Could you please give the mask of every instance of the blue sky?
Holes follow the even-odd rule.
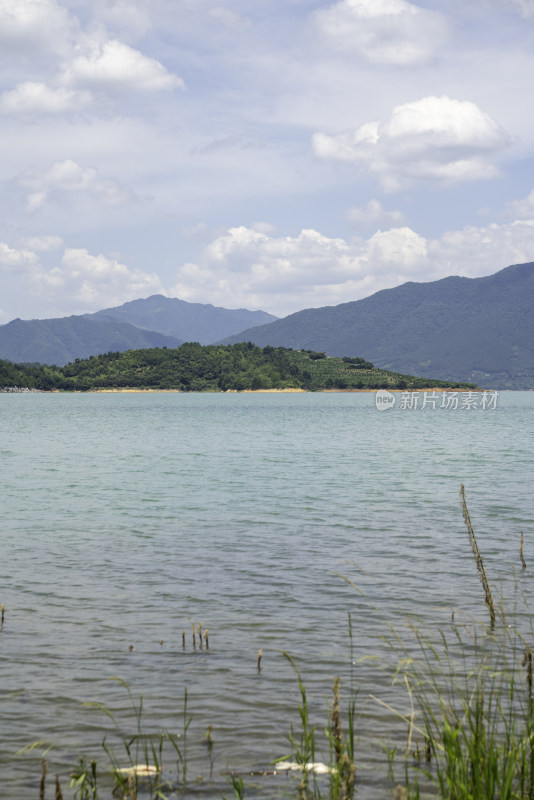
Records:
[[[490,274],[508,265],[534,259],[534,126],[532,76],[534,72],[534,0],[420,0],[340,0],[331,3],[314,0],[69,0],[0,0],[0,50],[3,56],[0,89],[0,321],[82,313],[157,293],[228,307],[260,308],[281,316],[303,308],[347,302],[409,280],[427,281],[453,274],[475,277]]]

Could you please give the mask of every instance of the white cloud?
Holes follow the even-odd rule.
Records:
[[[20,54],[25,52],[34,53],[35,49],[48,50],[58,53],[63,50],[75,26],[75,21],[70,16],[67,10],[54,0],[0,0],[0,44],[4,52],[10,51],[14,54]]]
[[[17,248],[0,241],[0,273],[11,273],[4,283],[6,287],[23,297],[24,308],[28,310],[34,297],[42,304],[39,316],[46,316],[51,314],[41,309],[53,307],[55,315],[78,313],[89,310],[95,310],[153,294],[162,290],[160,278],[155,274],[132,268],[115,258],[100,254],[94,255],[84,248],[64,247],[61,238],[51,235],[31,237],[23,243],[28,246]],[[34,250],[44,254],[42,261]],[[63,250],[56,256],[52,255],[54,250]],[[21,316],[27,317],[27,310],[22,312]]]
[[[108,35],[100,20],[95,19],[83,30],[78,20],[54,0],[0,0],[0,46],[5,51],[12,52],[12,67],[19,80],[17,84],[5,90],[0,97],[0,113],[13,116],[30,117],[41,115],[56,115],[80,110],[90,105],[93,99],[89,89],[102,90],[110,94],[118,94],[129,90],[147,92],[184,88],[183,80],[169,71],[161,62]],[[111,23],[115,20],[119,29],[137,28],[140,33],[149,26],[149,15],[143,5],[119,0],[113,4],[105,4],[99,9],[101,17]],[[13,66],[15,54],[23,56],[27,64],[33,64],[33,79],[37,68],[40,79],[20,80],[23,72]],[[47,50],[47,60],[38,59],[39,50]],[[51,78],[41,78],[47,73],[52,74],[52,69],[56,74]]]
[[[445,232],[439,239],[429,241],[429,258],[443,275],[456,274],[473,277],[490,274],[506,266],[517,263],[534,261],[534,220],[517,220],[508,224],[500,225],[493,223],[485,227],[468,226],[461,230]]]
[[[229,229],[205,247],[197,263],[187,262],[178,269],[174,286],[164,289],[159,275],[130,267],[118,258],[102,254],[94,255],[84,248],[66,248],[50,267],[42,264],[36,252],[42,251],[50,261],[53,250],[63,246],[59,237],[45,236],[25,240],[23,248],[0,242],[0,271],[10,271],[12,284],[18,279],[29,297],[38,297],[40,303],[53,306],[57,313],[78,313],[121,303],[158,292],[195,302],[208,302],[226,307],[262,308],[281,316],[305,308],[337,304],[365,297],[381,289],[395,287],[407,281],[427,282],[451,275],[474,277],[490,274],[510,264],[534,260],[534,220],[518,220],[504,225],[471,226],[447,232],[436,238],[426,238],[408,227],[394,227],[354,241],[328,237],[315,230],[305,229],[296,236],[280,236],[242,226]]]
[[[277,237],[244,227],[231,228],[205,248],[198,263],[186,263],[178,270],[176,283],[165,294],[196,302],[209,302],[227,307],[261,308],[282,316],[304,308],[345,302],[365,297],[381,289],[393,287],[408,281],[426,282],[454,274],[475,277],[489,274],[511,264],[534,260],[534,221],[516,222],[504,225],[492,224],[482,228],[472,227],[447,232],[438,238],[428,239],[407,227],[397,227],[374,233],[371,237],[351,242],[338,238],[330,238],[314,230],[302,230],[298,236]]]
[[[101,178],[97,169],[90,167],[83,167],[72,160],[67,160],[55,163],[47,170],[37,173],[28,172],[19,177],[19,183],[26,188],[31,189],[26,198],[26,209],[29,214],[40,210],[50,198],[56,199],[65,194],[76,194],[87,197],[92,197],[109,206],[119,206],[132,200],[132,194],[120,186],[115,180]]]
[[[64,71],[62,77],[65,84],[92,88],[115,89],[131,89],[149,92],[177,88],[184,88],[183,80],[170,72],[158,61],[143,54],[139,51],[115,39],[102,42],[94,41],[88,46],[89,54],[76,56]]]
[[[385,124],[378,121],[369,122],[352,131],[333,135],[317,132],[312,139],[313,152],[321,158],[362,163],[378,176],[385,190],[393,191],[416,179],[428,179],[449,183],[490,178],[500,174],[489,158],[509,143],[509,136],[493,119],[473,102],[456,100],[446,96],[438,97],[431,96],[394,107],[390,118]]]
[[[327,8],[315,12],[313,18],[325,41],[334,49],[360,56],[371,62],[399,65],[406,65],[427,60],[444,41],[447,34],[447,24],[443,15],[435,11],[427,10],[405,0],[342,0]]]
[[[0,242],[0,269],[9,271],[30,268],[38,263],[38,258],[35,253],[27,249],[16,249],[3,242]]]
[[[373,272],[389,273],[393,270],[401,269],[404,275],[414,270],[418,272],[426,260],[428,253],[427,243],[424,237],[407,227],[401,227],[375,233],[366,243],[362,257],[367,267],[373,268]]]
[[[86,91],[76,91],[64,87],[52,88],[41,82],[26,82],[20,84],[11,90],[3,92],[0,98],[0,113],[10,115],[30,116],[44,114],[57,114],[72,110],[78,110],[88,105],[91,101],[91,94]]]
[[[65,248],[60,265],[48,270],[41,268],[34,271],[31,277],[32,290],[53,297],[57,305],[60,297],[62,306],[69,307],[97,309],[114,304],[118,304],[154,293],[161,289],[161,282],[157,275],[130,268],[117,260],[100,254],[96,256],[81,248]]]
[[[404,220],[404,216],[401,211],[397,210],[390,211],[386,211],[379,200],[375,199],[371,199],[364,207],[350,207],[346,214],[347,218],[352,222],[366,224],[375,224],[389,222],[400,223]]]
[[[303,307],[337,303],[370,293],[374,286],[381,288],[383,282],[408,280],[413,273],[417,274],[426,257],[426,241],[408,228],[399,228],[377,233],[368,240],[351,244],[340,238],[330,238],[312,229],[302,230],[298,236],[277,237],[241,226],[229,230],[206,247],[199,264],[185,263],[178,272],[176,285],[167,293],[193,301],[206,301],[206,286],[210,286],[209,295],[210,302],[233,307],[237,305],[264,308],[279,314],[286,314]]]

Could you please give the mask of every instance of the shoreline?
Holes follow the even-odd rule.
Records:
[[[251,389],[218,391],[188,392],[178,389],[157,389],[149,388],[145,389],[135,388],[97,388],[84,391],[77,390],[67,391],[58,390],[50,393],[76,393],[80,394],[101,393],[168,393],[191,394],[216,394],[279,393],[375,393],[382,390],[369,388],[321,389],[311,392],[302,388],[295,387],[291,388]],[[456,391],[460,392],[473,391],[496,391],[487,389],[474,389],[446,387],[430,387],[412,389],[408,388],[402,389],[393,388],[384,390],[392,393],[415,392],[435,392]]]

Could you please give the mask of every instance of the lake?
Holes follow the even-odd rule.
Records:
[[[472,521],[491,582],[506,598],[513,595],[515,583],[531,598],[534,563],[533,392],[502,392],[494,409],[477,409],[402,408],[399,395],[394,409],[378,412],[374,393],[238,394],[0,394],[2,517],[0,547],[1,597],[6,609],[0,640],[1,733],[0,740],[2,795],[11,800],[38,798],[42,746],[15,759],[15,752],[37,741],[54,744],[47,756],[51,773],[60,773],[66,799],[69,773],[79,754],[106,764],[102,736],[120,752],[110,718],[87,702],[105,703],[129,738],[137,731],[126,689],[110,676],[126,680],[136,701],[143,694],[143,732],[154,733],[164,729],[183,736],[185,688],[187,692],[187,789],[169,796],[216,798],[233,795],[226,772],[271,771],[270,761],[289,754],[288,730],[299,725],[297,677],[283,650],[293,656],[306,685],[312,718],[324,729],[334,676],[339,676],[345,701],[352,683],[359,688],[357,738],[358,798],[391,798],[392,786],[385,777],[383,742],[405,733],[369,694],[403,705],[391,686],[391,653],[380,638],[389,623],[400,630],[406,615],[415,615],[422,625],[437,626],[471,615],[486,618],[484,599],[462,516],[459,489],[463,482]],[[245,776],[246,797],[289,797],[287,779],[276,776]],[[192,624],[209,629],[209,649],[192,646]],[[522,575],[518,551],[521,530],[525,535],[526,572]],[[317,760],[328,757],[319,732]],[[172,781],[174,761],[163,764]],[[210,725],[212,746],[204,739]]]

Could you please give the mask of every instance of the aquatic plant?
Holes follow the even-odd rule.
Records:
[[[329,761],[328,765],[316,760],[316,726],[311,724],[306,689],[303,679],[294,658],[283,650],[282,655],[288,660],[297,676],[299,691],[298,711],[301,725],[297,733],[291,725],[288,738],[293,749],[291,754],[275,761],[279,768],[297,768],[300,773],[300,780],[297,791],[298,800],[317,800],[322,797],[321,787],[317,780],[317,775],[329,775],[328,794],[329,800],[352,800],[355,789],[356,767],[354,761],[354,735],[355,695],[351,693],[348,714],[348,729],[345,737],[342,730],[340,706],[340,679],[336,677],[333,684],[333,698],[329,709],[327,726],[325,730],[326,739],[329,746]]]
[[[244,782],[241,776],[232,775],[230,778],[235,797],[238,800],[242,800],[245,796]],[[227,800],[224,797],[223,800]]]
[[[532,800],[534,796],[534,705],[532,687],[532,628],[521,630],[516,617],[507,615],[503,602],[497,611],[469,514],[463,485],[461,491],[462,507],[477,568],[480,573],[486,604],[490,612],[490,625],[474,620],[458,623],[452,617],[450,626],[437,630],[409,621],[402,633],[390,626],[388,641],[398,660],[394,676],[395,684],[402,678],[409,696],[411,714],[399,714],[407,727],[407,744],[404,765],[406,798],[419,798],[429,791],[441,797],[456,800]]]
[[[86,702],[84,706],[97,709],[103,713],[112,721],[119,744],[110,743],[108,735],[104,736],[102,747],[107,757],[108,765],[103,769],[98,767],[96,760],[87,761],[85,757],[81,756],[71,774],[70,788],[74,790],[75,800],[99,800],[99,782],[106,784],[106,775],[111,774],[113,784],[112,789],[114,796],[118,792],[122,800],[137,800],[141,787],[154,800],[165,800],[167,791],[185,785],[187,772],[186,736],[191,720],[187,711],[187,689],[184,695],[183,726],[183,743],[181,748],[178,743],[178,735],[163,730],[156,734],[148,733],[143,729],[143,698],[135,699],[128,683],[114,675],[111,680],[118,681],[128,694],[135,725],[135,733],[125,731],[118,722],[114,713],[106,706],[99,702]],[[177,758],[176,781],[171,783],[163,777],[163,768],[164,756],[171,753]],[[99,780],[99,772],[104,774],[103,781]]]

